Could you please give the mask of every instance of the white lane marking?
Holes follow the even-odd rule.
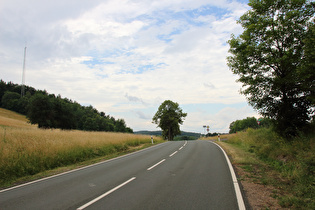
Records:
[[[222,150],[221,146],[213,142],[209,142],[218,146],[222,151],[225,157],[229,167],[232,178],[234,185],[235,192],[238,204],[239,210],[246,210],[245,206],[241,192],[236,176],[234,170],[230,161],[227,155],[223,149]]]
[[[174,152],[170,155],[168,156],[171,157],[177,153],[179,151],[176,151]]]
[[[187,142],[186,140],[183,146],[178,149],[180,150],[184,148],[182,147],[185,147],[187,143]]]
[[[147,169],[148,171],[152,169],[160,164],[166,160],[164,159],[160,161],[154,165]]]
[[[96,198],[82,206],[77,209],[78,210],[82,210],[96,202],[113,192],[127,184],[135,179],[136,179],[136,177],[132,177],[132,178],[119,185],[103,194],[100,196]]]

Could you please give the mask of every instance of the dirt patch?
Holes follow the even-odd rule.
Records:
[[[238,175],[239,179],[241,180],[241,184],[243,188],[246,197],[249,203],[251,208],[255,210],[258,209],[285,209],[287,208],[282,208],[278,203],[278,201],[272,196],[275,196],[277,191],[278,190],[274,187],[269,185],[264,185],[260,183],[257,181],[257,177],[252,175],[252,173],[248,172],[242,168],[238,165],[234,165],[235,170]]]

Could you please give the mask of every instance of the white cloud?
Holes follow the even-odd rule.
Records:
[[[204,109],[198,109],[194,112],[190,112],[187,117],[186,122],[182,125],[183,130],[194,130],[192,131],[203,133],[202,125],[210,125],[210,133],[217,132],[225,133],[229,132],[229,127],[230,123],[238,119],[244,119],[248,117],[252,117],[253,116],[257,118],[260,116],[255,112],[250,107],[245,104],[240,104],[237,106],[233,105],[223,108],[218,111],[214,114],[210,113]],[[209,110],[211,110],[212,105],[209,105]],[[242,105],[241,107],[237,107],[240,105]]]
[[[20,83],[21,77],[24,44],[27,40],[26,84],[41,89],[73,99],[82,104],[91,104],[101,111],[111,115],[126,119],[128,125],[137,129],[156,128],[148,118],[153,116],[158,106],[166,99],[174,100],[181,105],[190,104],[227,104],[244,103],[245,99],[237,93],[241,86],[235,82],[237,77],[233,75],[226,65],[226,58],[229,47],[226,42],[232,33],[238,34],[242,30],[240,26],[236,24],[236,19],[249,8],[245,5],[238,1],[192,0],[178,0],[174,1],[164,0],[149,1],[145,0],[99,1],[87,2],[83,0],[78,1],[58,0],[47,3],[39,0],[26,1],[10,0],[0,5],[0,19],[1,23],[0,34],[0,59],[1,79]],[[195,130],[194,123],[198,115],[196,110],[193,110],[185,122],[184,128]],[[222,123],[229,124],[228,120],[234,120],[223,117]],[[243,113],[253,113],[250,109]],[[218,129],[224,128],[222,124]]]

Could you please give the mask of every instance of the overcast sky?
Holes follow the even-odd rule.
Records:
[[[229,47],[227,43],[232,33],[239,35],[243,29],[235,21],[249,9],[247,0],[81,0],[56,0],[52,1],[34,0],[0,0],[0,79],[20,84],[22,80],[23,58],[24,47],[27,46],[26,63],[26,84],[37,89],[44,89],[51,93],[74,100],[83,105],[90,105],[116,118],[123,118],[128,126],[135,130],[159,130],[152,122],[152,118],[161,103],[165,100],[171,100],[178,103],[184,112],[189,113],[180,130],[195,132],[203,132],[202,125],[210,125],[210,132],[228,132],[230,123],[235,120],[258,115],[247,103],[245,97],[239,94],[241,84],[236,82],[237,76],[232,74],[226,63]]]

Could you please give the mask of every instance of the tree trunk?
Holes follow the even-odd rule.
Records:
[[[171,135],[171,127],[169,127],[168,132],[168,139],[169,141],[172,140]]]

